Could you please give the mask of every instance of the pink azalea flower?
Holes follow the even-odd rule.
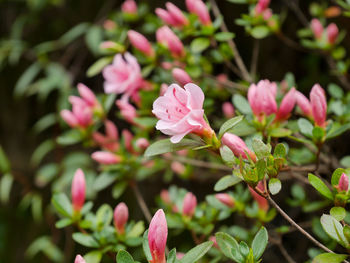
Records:
[[[156,31],[156,36],[157,42],[161,44],[166,46],[174,57],[182,57],[186,54],[185,53],[184,47],[181,41],[175,34],[168,26],[163,26]]]
[[[183,202],[182,212],[184,216],[192,217],[194,215],[197,204],[197,199],[195,195],[193,193],[189,192],[185,195]]]
[[[310,100],[312,111],[313,118],[317,126],[324,127],[326,126],[327,104],[325,93],[325,92],[319,84],[315,84],[312,89],[310,93]]]

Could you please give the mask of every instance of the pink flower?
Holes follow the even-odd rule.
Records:
[[[192,83],[184,85],[184,89],[176,84],[169,86],[165,94],[157,99],[153,104],[153,112],[159,120],[155,128],[166,134],[171,136],[171,142],[176,143],[180,141],[186,134],[193,133],[203,137],[212,137],[214,133],[213,131],[204,119],[204,111],[203,109],[204,95],[200,87]]]
[[[133,0],[127,0],[122,4],[121,9],[124,13],[131,14],[137,14],[137,5],[135,1]]]
[[[103,75],[105,80],[104,87],[106,93],[124,94],[124,98],[128,98],[129,96],[133,96],[142,86],[143,82],[140,67],[135,57],[129,53],[125,53],[123,58],[122,54],[117,54],[114,59],[112,64],[107,66],[103,70]]]
[[[216,199],[217,199],[222,203],[231,208],[233,208],[235,204],[235,202],[234,198],[230,195],[225,193],[220,193],[222,194],[217,194],[215,195]]]
[[[168,190],[163,189],[160,194],[160,197],[162,201],[166,204],[170,204],[172,203],[169,192]]]
[[[277,113],[276,118],[278,120],[285,120],[289,118],[290,114],[294,107],[296,102],[296,91],[294,87],[284,96],[284,97],[282,100]]]
[[[185,195],[183,202],[182,212],[184,216],[192,217],[194,215],[197,204],[197,199],[195,195],[193,193],[189,192]]]
[[[97,151],[93,153],[92,153],[91,157],[96,161],[101,164],[106,165],[111,165],[116,164],[121,162],[121,157],[113,153],[106,151]]]
[[[269,203],[268,203],[267,199],[258,194],[255,190],[250,187],[249,188],[249,192],[250,190],[251,194],[255,200],[258,204],[259,209],[263,210],[264,211],[268,211],[269,207]],[[263,191],[264,189],[264,187],[262,181],[260,181],[256,187]]]
[[[202,0],[186,0],[186,5],[188,10],[192,13],[196,14],[199,18],[202,24],[206,25],[207,26],[212,24],[210,16],[207,6],[205,4]]]
[[[160,96],[163,96],[168,88],[168,85],[164,83],[162,83],[160,89]]]
[[[267,80],[260,80],[257,85],[253,84],[249,87],[248,94],[248,100],[254,114],[260,122],[264,116],[268,116],[277,112],[277,104],[275,98],[277,90],[276,84]]]
[[[258,15],[263,13],[268,7],[270,3],[270,0],[259,0],[255,8],[255,13]]]
[[[318,19],[315,18],[311,20],[311,24],[310,26],[313,33],[316,39],[321,39],[322,37],[323,31],[323,27],[321,23]]]
[[[331,44],[334,44],[338,36],[339,32],[339,30],[336,24],[332,23],[329,26],[328,24],[327,30],[326,28],[328,42]]]
[[[317,126],[323,127],[327,126],[326,125],[327,103],[325,95],[325,91],[323,90],[319,84],[315,84],[312,89],[310,93],[310,99],[312,111],[313,118]]]
[[[170,51],[174,57],[183,57],[185,53],[184,48],[184,47],[181,41],[168,26],[163,26],[156,31],[156,38],[159,43],[166,46]]]
[[[125,230],[125,226],[128,220],[129,212],[128,213],[128,208],[124,202],[120,202],[115,208],[114,213],[114,224],[116,229],[119,234],[123,234]]]
[[[167,10],[160,8],[156,8],[155,11],[156,15],[165,23],[171,26],[176,26],[177,24],[177,22],[170,14]]]
[[[106,120],[104,124],[105,124],[105,130],[107,137],[113,140],[117,141],[119,137],[118,131],[117,128],[113,122],[109,120]]]
[[[99,106],[99,103],[94,93],[85,85],[81,83],[79,83],[77,87],[80,95],[83,100],[85,101],[88,106],[93,107]]]
[[[187,72],[186,72],[182,69],[178,68],[174,68],[172,71],[172,75],[175,80],[182,86],[186,85],[187,83],[191,83],[192,81],[191,77],[189,76]]]
[[[134,119],[138,117],[135,107],[127,101],[123,99],[116,101],[116,104],[120,110],[120,112],[123,118],[127,121],[132,124],[135,124]]]
[[[309,101],[306,97],[306,96],[301,93],[302,92],[296,91],[295,96],[296,94],[296,103],[300,108],[305,116],[310,117],[312,116],[312,110],[311,105]]]
[[[185,254],[181,252],[177,252],[176,255],[176,259],[180,260],[181,259],[185,256]]]
[[[179,175],[181,175],[185,173],[186,169],[186,168],[182,163],[177,161],[173,161],[171,164],[171,170],[175,173]]]
[[[128,32],[128,36],[129,40],[134,47],[143,53],[147,56],[152,57],[154,56],[154,51],[149,41],[141,34],[133,30],[129,30]]]
[[[175,5],[170,2],[167,2],[166,5],[166,7],[171,17],[176,21],[176,25],[181,27],[186,25],[189,23],[188,19],[184,16],[183,12]]]
[[[153,217],[151,221],[149,226],[148,239],[149,246],[152,257],[152,263],[166,263],[165,254],[165,250],[168,232],[166,219],[164,213],[162,209],[159,209]]]
[[[71,111],[67,110],[62,110],[60,113],[60,114],[62,118],[69,126],[73,128],[78,126],[79,124],[77,119]]]
[[[232,104],[233,103],[228,102],[224,102],[222,105],[222,110],[225,117],[226,118],[230,118],[234,117],[235,113],[234,108]]]
[[[338,190],[341,191],[347,192],[349,188],[349,177],[344,173],[343,172],[339,180],[338,186]]]
[[[72,100],[77,102],[73,104],[72,111],[66,110],[62,110],[60,113],[62,118],[67,124],[73,128],[79,127],[81,128],[85,128],[91,125],[93,121],[92,119],[93,115],[92,109],[81,99],[78,97],[71,96],[70,99],[73,98]]]
[[[119,148],[119,144],[118,139],[119,141],[119,136],[117,128],[113,122],[109,120],[106,120],[104,124],[105,128],[106,136],[102,134],[99,132],[93,132],[92,136],[95,142],[101,146],[101,147],[113,152],[117,151]]]
[[[222,138],[221,140],[223,145],[227,146],[233,153],[236,157],[243,156],[241,157],[248,160],[247,153],[253,161],[256,161],[256,157],[254,153],[251,151],[249,149],[241,138],[236,135],[229,133],[225,133]]]
[[[71,192],[72,200],[73,210],[77,212],[81,210],[84,204],[85,200],[86,185],[85,181],[85,177],[83,172],[80,168],[75,173],[72,183]]]
[[[134,153],[134,150],[132,145],[132,141],[134,137],[132,133],[128,130],[124,129],[122,132],[122,135],[124,140],[124,144],[127,151],[131,153]]]
[[[271,18],[273,14],[271,9],[268,9],[264,10],[262,14],[263,14],[263,19],[265,20],[269,20]]]
[[[147,149],[147,148],[150,144],[148,140],[145,138],[140,138],[138,139],[137,139],[135,143],[137,147],[143,151],[143,150]]]
[[[219,247],[215,236],[210,236],[209,239],[209,241],[212,241],[214,243],[213,246],[218,249],[219,249]]]
[[[103,25],[104,29],[109,30],[110,30],[110,31],[115,29],[116,27],[116,23],[112,20],[108,19],[104,21]]]
[[[86,263],[86,262],[82,256],[81,255],[77,255],[75,259],[74,263]]]
[[[113,49],[116,45],[116,43],[112,41],[103,41],[100,45],[100,49]]]

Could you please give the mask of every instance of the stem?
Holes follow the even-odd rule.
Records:
[[[276,209],[287,221],[304,235],[311,241],[316,245],[322,249],[329,253],[336,253],[334,252],[325,246],[317,240],[311,235],[307,232],[301,227],[281,209],[275,201],[269,196],[267,196],[268,201],[273,205]],[[348,261],[343,261],[346,262]]]
[[[259,40],[255,40],[254,43],[252,57],[250,72],[251,76],[254,78],[256,76],[258,61],[260,46],[260,42]]]
[[[232,50],[234,54],[234,59],[236,63],[242,74],[244,80],[245,80],[251,83],[253,81],[241,57],[236,46],[235,42],[231,39],[227,41],[228,44]],[[210,2],[212,6],[213,12],[216,18],[221,17],[222,17],[220,10],[217,5],[216,1],[214,0],[210,0]],[[223,21],[220,27],[223,32],[229,32],[229,31],[224,21]]]
[[[278,242],[277,245],[279,248],[282,254],[288,262],[289,263],[296,263],[296,262],[289,254],[283,245],[282,242]]]
[[[151,214],[148,208],[140,191],[136,182],[131,182],[130,184],[132,189],[133,189],[135,195],[138,203],[144,215],[148,222],[150,222],[152,217],[151,218]]]

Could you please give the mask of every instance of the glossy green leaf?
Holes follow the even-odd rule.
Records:
[[[215,184],[214,189],[216,191],[221,191],[226,189],[242,181],[242,179],[236,176],[232,175],[228,175],[223,177]]]
[[[232,249],[236,251],[238,251],[239,246],[237,242],[233,237],[226,233],[222,232],[219,232],[215,234],[215,235],[217,243],[221,250],[223,254],[227,257],[231,259],[235,259],[235,258],[232,254]]]
[[[99,245],[97,241],[90,235],[81,233],[80,232],[78,233],[73,233],[72,238],[78,243],[86,247],[92,248],[96,248],[100,246]]]
[[[333,216],[325,214],[324,213],[321,217],[321,223],[324,230],[331,238],[335,240],[344,247],[346,247],[350,244],[349,243],[345,237],[343,231],[343,227],[340,222],[336,220]]]
[[[270,193],[273,195],[275,195],[279,193],[282,187],[281,182],[278,178],[271,178],[269,181],[268,185]]]
[[[119,250],[119,251],[116,258],[117,263],[134,263],[133,257],[126,251],[124,250]]]
[[[254,137],[252,144],[252,146],[256,155],[257,155],[258,159],[264,158],[269,156],[271,152],[271,147],[270,145],[266,145],[262,140],[255,138]]]
[[[209,38],[200,37],[202,38],[197,38],[192,41],[190,45],[191,51],[194,53],[200,53],[210,46],[210,42]]]
[[[330,211],[330,215],[334,217],[336,220],[340,221],[344,219],[346,215],[346,210],[342,207],[332,207]]]
[[[220,128],[218,136],[219,136],[219,139],[228,131],[238,124],[238,123],[242,121],[244,117],[243,115],[235,117],[234,117],[226,121]]]
[[[257,26],[252,29],[251,34],[254,38],[259,39],[266,38],[264,37],[268,36],[269,32],[269,28],[266,26]]]
[[[333,195],[331,191],[321,179],[314,175],[310,173],[308,176],[308,179],[311,185],[321,194],[325,197],[331,200],[333,200]]]
[[[53,195],[52,199],[52,203],[59,214],[66,217],[71,217],[72,215],[72,206],[69,199],[67,197],[64,193],[57,193]]]
[[[268,233],[265,227],[261,227],[261,228],[255,236],[252,242],[252,246],[254,258],[257,260],[261,257],[263,253],[266,248],[268,241]]]
[[[178,143],[173,143],[168,139],[165,139],[157,141],[149,146],[146,150],[144,154],[144,156],[149,157],[165,153],[177,151],[184,149],[189,149],[201,146],[202,145],[201,143],[194,140],[188,139],[183,139]]]
[[[313,263],[340,263],[347,258],[347,255],[342,254],[326,253],[322,253],[324,254],[320,254],[313,259],[312,262]]]
[[[301,133],[306,136],[310,138],[312,137],[313,125],[312,126],[311,122],[304,118],[300,118],[298,121],[298,126]]]
[[[196,262],[206,254],[211,247],[212,247],[213,243],[212,241],[207,241],[193,248],[185,254],[183,258],[178,262],[183,263],[192,263]]]

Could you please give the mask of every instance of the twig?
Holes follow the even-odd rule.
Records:
[[[136,182],[133,181],[129,183],[132,188],[136,197],[138,203],[144,215],[148,222],[150,222],[152,217],[151,218],[151,214],[148,208],[140,191]]]
[[[278,32],[277,31],[276,36],[288,46],[291,48],[296,49],[294,50],[306,52],[306,50],[296,42],[289,38],[281,32]]]
[[[258,60],[260,47],[260,41],[256,39],[254,42],[252,57],[250,72],[251,75],[254,79],[256,76],[257,68],[258,64]]]
[[[232,50],[234,54],[234,59],[238,67],[242,74],[243,79],[251,83],[253,81],[241,57],[236,46],[235,42],[231,39],[227,41],[228,44]],[[217,5],[216,1],[214,0],[210,0],[210,1],[215,17],[222,17],[220,10]],[[229,31],[224,21],[223,20],[220,27],[223,32],[229,32]]]
[[[309,23],[308,20],[300,9],[298,4],[297,4],[295,0],[284,0],[284,1],[295,14],[298,18],[301,23],[306,27],[308,27]]]
[[[203,75],[208,78],[216,82],[220,85],[222,85],[230,89],[234,90],[247,91],[247,87],[244,85],[228,80],[222,81],[218,81],[216,77],[212,75],[205,73]]]
[[[283,245],[282,242],[277,242],[279,243],[276,243],[282,254],[288,262],[289,263],[296,263],[296,262],[289,254]]]

